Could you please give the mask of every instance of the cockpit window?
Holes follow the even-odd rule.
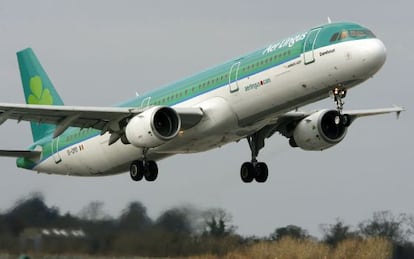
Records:
[[[364,31],[360,30],[350,30],[349,32],[351,37],[365,37],[366,35],[366,33]]]
[[[333,34],[330,40],[330,42],[333,42],[337,40],[339,33],[338,32],[334,34]]]
[[[359,38],[376,38],[376,37],[370,30],[366,29],[352,29],[350,30],[344,30],[340,32],[337,32],[332,35],[330,39],[330,42],[341,41],[350,38],[356,39]]]
[[[349,35],[348,31],[342,31],[340,35],[339,40],[341,40],[346,39]]]
[[[375,36],[371,31],[367,30],[350,30],[349,33],[351,37],[358,38],[367,37],[371,38],[375,38]]]

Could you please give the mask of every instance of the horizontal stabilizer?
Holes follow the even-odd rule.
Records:
[[[23,150],[0,150],[0,156],[9,157],[21,157],[35,159],[40,157],[41,153],[41,151]]]

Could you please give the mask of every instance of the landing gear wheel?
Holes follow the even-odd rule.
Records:
[[[156,180],[158,175],[158,167],[156,162],[151,160],[146,162],[146,168],[144,176],[147,181],[151,181],[151,182]]]
[[[142,161],[135,161],[131,163],[130,168],[130,175],[133,181],[139,181],[143,179],[145,169],[143,164]]]
[[[255,169],[252,163],[250,162],[244,162],[241,167],[240,174],[241,178],[244,183],[248,183],[252,182],[255,177],[256,173]]]
[[[341,122],[345,127],[349,127],[351,123],[351,117],[347,114],[345,114],[343,115],[342,116]]]
[[[344,115],[339,114],[336,116],[335,117],[334,121],[336,125],[341,125],[345,127],[349,127],[351,123],[351,117],[347,114],[342,114]]]
[[[268,177],[268,168],[266,164],[267,163],[260,162],[255,165],[255,169],[256,175],[255,180],[260,183],[265,183]]]

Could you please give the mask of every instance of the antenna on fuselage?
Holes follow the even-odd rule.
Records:
[[[331,18],[328,16],[327,19],[329,24],[333,23],[332,22]]]

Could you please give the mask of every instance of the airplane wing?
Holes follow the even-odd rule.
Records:
[[[276,132],[278,132],[284,136],[288,138],[292,137],[293,131],[296,125],[303,119],[317,111],[293,111],[285,114],[278,118],[276,122],[263,128],[262,130],[266,138],[270,137]],[[343,115],[344,114],[350,115],[351,123],[356,119],[362,117],[378,115],[392,113],[396,113],[398,119],[401,112],[406,110],[402,107],[394,106],[395,107],[374,109],[358,110],[343,111]]]
[[[119,122],[127,118],[130,118],[139,114],[146,109],[131,107],[91,107],[69,106],[43,105],[17,104],[0,103],[0,125],[10,118],[19,121],[26,121],[53,124],[57,125],[54,137],[56,137],[63,133],[69,127],[92,128],[103,131],[101,133],[119,131]],[[192,108],[175,108],[182,121],[182,129],[188,129],[195,125],[201,120],[203,113],[201,109],[196,107]]]

